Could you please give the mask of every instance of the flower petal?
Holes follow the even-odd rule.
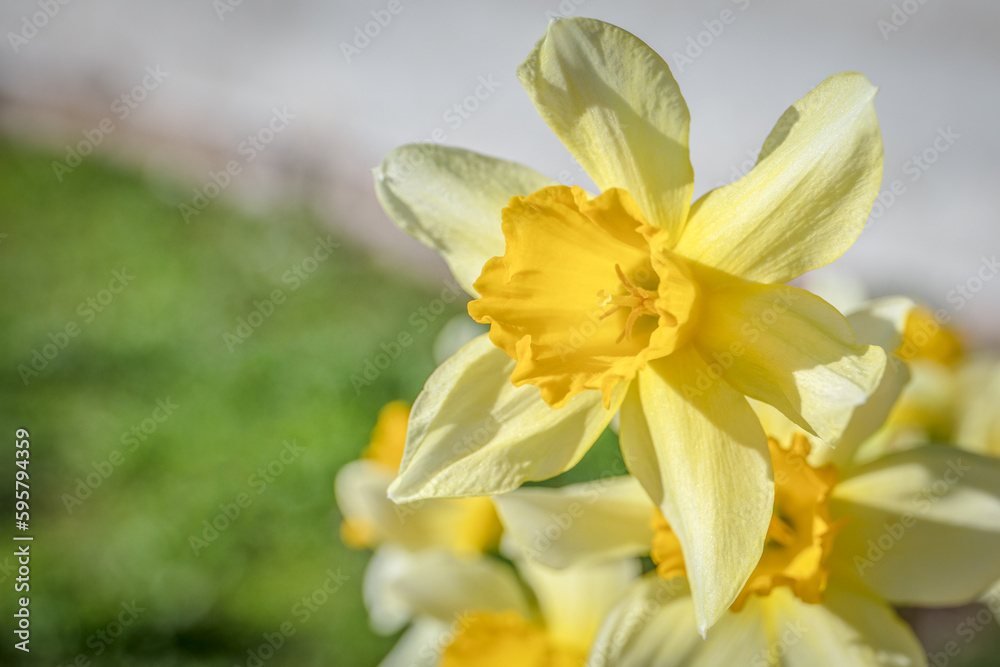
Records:
[[[364,595],[374,627],[377,616],[373,610],[387,608],[390,604],[397,621],[407,617],[429,616],[447,622],[453,621],[456,615],[466,611],[514,611],[526,618],[530,617],[530,606],[513,570],[499,561],[485,557],[459,557],[445,550],[433,549],[411,552],[388,546],[377,550],[368,569],[377,568],[373,573],[366,572]]]
[[[436,667],[439,663],[441,647],[447,644],[448,638],[452,636],[452,624],[444,622],[431,618],[418,618],[402,635],[388,655],[379,663],[379,667]]]
[[[1000,499],[1000,460],[979,456],[952,447],[931,445],[890,455],[856,469],[835,487],[831,500],[831,513],[849,518],[835,542],[831,560],[891,603],[924,606],[955,606],[976,600],[1000,575]]]
[[[575,566],[563,569],[555,569],[525,561],[518,562],[520,572],[535,593],[549,636],[555,643],[580,648],[584,653],[590,649],[593,639],[606,615],[621,598],[624,589],[642,573],[639,559],[630,558],[594,565]]]
[[[501,211],[514,195],[526,195],[555,183],[525,166],[465,150],[433,144],[411,144],[394,149],[374,171],[376,195],[384,210],[401,229],[442,255],[460,285],[472,296],[477,296],[472,287],[487,260],[504,253],[504,240],[501,228]]]
[[[889,415],[910,379],[909,368],[895,353],[902,342],[907,320],[915,304],[909,298],[896,296],[868,301],[846,317],[858,344],[877,345],[886,353],[887,361],[884,374],[877,388],[865,403],[855,409],[848,424],[839,438],[828,443],[820,442],[818,446],[814,446],[809,458],[810,464],[816,467],[832,462],[841,469],[850,467],[860,447],[884,426]]]
[[[516,362],[490,342],[487,336],[482,336],[469,343],[433,373],[412,407],[407,441],[399,477],[389,489],[389,495],[395,502],[408,502],[424,498],[500,494],[514,489],[525,481],[551,478],[574,466],[606,427],[624,395],[624,386],[613,393],[611,409],[603,408],[600,391],[589,391],[576,395],[561,409],[550,408],[542,399],[536,386],[513,387],[509,379]]]
[[[505,530],[505,540],[522,558],[555,568],[564,568],[576,565],[601,563],[629,556],[649,555],[653,534],[650,523],[655,507],[637,480],[630,476],[619,476],[556,488],[524,488],[493,498]]]
[[[807,604],[798,599],[786,588],[777,588],[766,597],[753,596],[739,613],[727,612],[702,642],[691,620],[692,601],[682,578],[666,581],[648,575],[629,590],[622,602],[610,613],[597,638],[587,663],[589,667],[619,666],[624,667],[713,667],[717,665],[806,665],[819,667],[902,665],[925,665],[920,645],[913,633],[887,604],[831,585],[822,604]]]
[[[706,358],[713,360],[708,376],[699,379],[699,387],[715,383],[720,375],[738,391],[776,407],[795,423],[829,443],[837,441],[857,407],[865,402],[878,386],[886,364],[886,354],[880,347],[854,345],[854,336],[844,317],[825,301],[804,290],[787,286],[729,283],[706,295],[703,315],[695,342]]]
[[[343,466],[337,476],[335,486],[339,506],[346,519],[370,527],[375,542],[388,541],[412,550],[436,547],[446,548],[460,554],[474,554],[496,545],[499,526],[489,498],[438,499],[423,501],[410,505],[393,503],[387,496],[387,490],[396,476],[394,471],[367,460],[356,460]]]
[[[987,356],[972,359],[961,367],[957,375],[957,410],[958,414],[955,438],[958,445],[970,451],[991,456],[1000,457],[1000,415],[997,410],[1000,400],[1000,360]]]
[[[375,632],[386,635],[392,634],[403,628],[414,617],[414,611],[408,601],[396,592],[395,582],[412,574],[413,565],[412,552],[392,544],[388,544],[376,550],[365,569],[362,585],[362,595],[368,614],[370,625]]]
[[[630,588],[623,599],[611,612],[602,626],[588,658],[587,667],[650,667],[715,667],[719,665],[768,665],[766,657],[759,661],[750,661],[755,657],[767,655],[767,638],[764,618],[759,598],[752,598],[740,613],[726,612],[703,641],[694,624],[694,602],[683,577],[665,581],[651,573]]]
[[[723,382],[714,383],[706,392],[694,389],[700,373],[705,373],[708,365],[690,345],[670,356],[653,362],[639,375],[621,409],[621,445],[626,464],[654,500],[680,540],[694,597],[698,625],[702,633],[719,619],[734,600],[760,559],[773,507],[774,492],[769,452],[763,429],[745,398]]]
[[[675,243],[683,228],[693,193],[693,173],[688,154],[689,111],[666,62],[642,41],[618,27],[592,19],[572,18],[553,21],[524,63],[519,66],[517,74],[543,119],[602,190],[618,187],[629,191],[650,223],[668,229]]]
[[[807,604],[789,594],[786,589],[778,589],[767,599],[770,615],[770,636],[766,656],[781,664],[823,667],[841,667],[845,665],[880,667],[887,665],[926,665],[922,647],[910,627],[900,619],[889,605],[875,598],[832,585],[825,590],[823,604]]]
[[[756,166],[748,175],[728,186],[710,191],[694,204],[687,226],[675,250],[688,258],[748,280],[766,283],[784,283],[807,271],[824,266],[843,254],[860,234],[879,189],[883,160],[882,142],[873,103],[877,89],[860,73],[846,72],[827,79],[784,113],[764,143]]]

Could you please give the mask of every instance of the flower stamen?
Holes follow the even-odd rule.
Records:
[[[601,305],[614,304],[613,308],[602,315],[600,319],[605,319],[616,313],[623,307],[631,309],[622,332],[615,342],[620,343],[624,340],[631,342],[634,325],[639,317],[648,315],[653,316],[664,316],[673,322],[667,322],[667,326],[676,326],[678,320],[672,315],[658,312],[655,308],[655,302],[658,296],[656,291],[647,290],[632,283],[618,264],[614,264],[618,277],[628,293],[623,295],[613,295],[604,289],[597,294]]]

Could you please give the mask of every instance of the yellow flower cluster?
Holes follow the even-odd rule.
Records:
[[[601,21],[573,17],[553,22],[516,72],[542,118],[591,177],[598,192],[561,185],[522,165],[439,145],[409,145],[392,151],[375,171],[376,193],[386,212],[404,230],[439,252],[470,297],[469,315],[490,327],[438,367],[413,405],[386,405],[363,458],[344,467],[335,482],[345,543],[375,550],[363,587],[372,625],[381,632],[408,630],[383,665],[499,666],[844,665],[926,665],[924,650],[892,605],[953,606],[987,598],[1000,577],[1000,363],[966,357],[961,338],[904,297],[864,302],[846,317],[817,295],[785,283],[837,259],[860,235],[881,181],[883,154],[872,84],[858,72],[833,75],[787,109],[765,140],[756,165],[745,177],[693,200],[688,108],[666,63],[636,36]],[[616,416],[624,468],[612,476],[559,488],[522,487],[573,468]]]

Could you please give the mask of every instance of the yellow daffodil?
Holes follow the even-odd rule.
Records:
[[[1000,368],[1000,358],[983,355],[973,358],[958,368],[957,375],[955,441],[962,447],[971,451],[995,457],[1000,457]]]
[[[597,194],[562,186],[523,166],[467,151],[435,145],[409,145],[393,151],[376,171],[376,192],[384,208],[399,226],[442,254],[458,281],[474,297],[469,314],[491,328],[438,368],[415,403],[399,478],[389,490],[395,500],[503,493],[527,481],[554,477],[577,463],[620,407],[622,450],[628,466],[673,525],[687,560],[699,626],[705,629],[728,609],[753,570],[763,548],[774,496],[767,442],[745,395],[772,404],[807,431],[827,441],[837,441],[856,407],[864,403],[882,379],[886,356],[879,347],[858,345],[843,315],[815,295],[782,284],[839,257],[859,235],[881,181],[882,145],[873,103],[876,89],[858,72],[832,76],[781,115],[750,174],[693,202],[693,173],[688,155],[689,111],[665,62],[633,34],[599,21],[573,18],[553,22],[517,73],[540,114],[601,190]]]
[[[419,619],[380,666],[387,667],[420,665],[446,667],[582,667],[600,625],[627,587],[639,575],[639,563],[633,559],[556,570],[528,562],[516,561],[518,573],[532,591],[529,597],[511,569],[494,560],[475,561],[475,568],[441,551],[426,558],[400,587],[400,593]]]
[[[501,530],[493,505],[489,498],[438,499],[398,505],[387,498],[387,489],[395,477],[403,451],[410,408],[406,403],[397,401],[386,405],[381,411],[369,444],[360,459],[343,465],[334,483],[337,501],[344,518],[341,527],[341,539],[351,547],[378,549],[365,572],[364,591],[373,627],[380,632],[393,633],[410,620],[413,612],[393,594],[400,572],[412,571],[414,554],[429,549],[442,549],[461,557],[472,558],[497,547]]]
[[[694,604],[686,575],[688,566],[675,532],[632,477],[623,477],[554,489],[522,489],[496,499],[511,544],[518,545],[523,556],[557,568],[649,553],[658,568],[632,587],[604,624],[587,665],[643,666],[786,665],[790,666],[925,665],[923,650],[907,626],[896,616],[891,605],[954,606],[979,600],[1000,574],[1000,462],[944,446],[931,445],[892,454],[869,464],[814,467],[809,461],[810,446],[803,432],[796,432],[786,443],[769,438],[775,474],[776,495],[766,545],[749,579],[729,609],[703,640],[695,623]]]

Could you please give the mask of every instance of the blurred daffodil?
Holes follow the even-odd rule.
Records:
[[[443,547],[460,554],[475,554],[496,548],[501,529],[490,498],[436,499],[407,504],[397,504],[388,499],[386,491],[396,475],[403,452],[410,409],[406,403],[398,401],[386,405],[381,411],[370,442],[359,460],[351,462],[342,467],[335,482],[338,504],[344,516],[341,531],[343,542],[355,548],[373,548],[387,541],[411,550],[431,547]]]
[[[373,627],[384,633],[395,632],[409,621],[413,612],[395,593],[399,578],[414,568],[414,555],[424,550],[443,550],[459,557],[474,558],[497,547],[502,529],[490,498],[438,499],[398,505],[387,498],[387,489],[395,476],[402,456],[410,408],[405,402],[388,403],[381,411],[370,442],[360,459],[343,465],[334,483],[337,501],[344,518],[341,527],[341,539],[351,547],[378,549],[365,573],[364,593]]]
[[[658,568],[632,587],[620,605],[609,616],[590,655],[588,665],[646,666],[743,664],[760,665],[925,665],[923,651],[910,629],[895,614],[891,605],[954,606],[979,600],[1000,575],[1000,562],[993,556],[1000,547],[1000,462],[948,447],[931,445],[892,454],[869,464],[815,467],[809,462],[810,444],[800,431],[784,442],[769,438],[775,474],[775,501],[765,547],[751,576],[727,612],[703,639],[696,626],[685,558],[674,530],[633,479],[624,477],[554,489],[520,489],[497,499],[509,544],[518,545],[523,556],[557,568],[596,563],[629,555],[649,554]]]
[[[593,566],[582,566],[556,570],[525,561],[515,561],[520,581],[511,568],[497,561],[464,562],[442,552],[423,559],[409,584],[400,589],[419,620],[383,662],[382,666],[496,667],[514,665],[529,667],[582,667],[601,623],[639,573],[639,563],[635,559],[619,560]],[[527,584],[529,595],[520,580]]]
[[[854,412],[880,384],[886,357],[877,346],[857,345],[844,316],[817,296],[782,284],[839,257],[860,234],[882,175],[882,145],[873,103],[876,90],[861,73],[833,75],[782,114],[748,176],[692,201],[693,173],[688,154],[689,110],[665,62],[631,33],[599,21],[575,18],[554,21],[517,73],[539,113],[600,188],[599,195],[556,184],[526,167],[462,150],[433,145],[406,146],[392,152],[375,172],[378,200],[399,226],[439,252],[474,300],[469,314],[492,328],[438,367],[415,404],[399,478],[389,490],[395,500],[503,493],[529,480],[547,479],[575,466],[620,407],[622,449],[628,466],[671,523],[686,556],[699,626],[706,629],[732,604],[756,564],[766,538],[774,496],[767,442],[745,395],[774,405],[803,429],[827,441],[837,440]]]

